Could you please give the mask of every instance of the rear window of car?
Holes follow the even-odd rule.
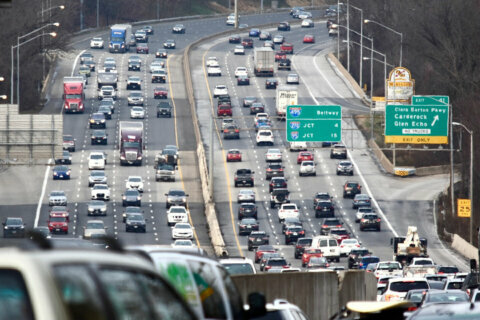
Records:
[[[33,311],[27,289],[23,277],[19,271],[10,269],[2,269],[0,272],[0,320],[21,319],[34,319]]]
[[[438,270],[439,273],[458,273],[459,271],[460,270],[456,267],[440,267]]]
[[[418,289],[429,289],[428,284],[426,281],[401,281],[397,282],[394,282],[390,283],[390,285],[389,290],[399,292],[408,292],[409,290]]]
[[[254,271],[249,263],[232,263],[228,264],[223,264],[227,271],[230,275],[241,274],[254,274]]]
[[[311,245],[312,241],[312,239],[299,239],[298,242],[298,244],[307,245]]]
[[[362,259],[363,264],[366,264],[375,263],[379,262],[379,258],[375,257],[366,257]]]
[[[339,220],[327,220],[322,224],[327,225],[339,225],[341,224]]]

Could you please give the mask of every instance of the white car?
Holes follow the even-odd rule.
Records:
[[[173,227],[172,228],[172,238],[175,239],[193,239],[193,227],[188,223],[178,223]]]
[[[165,70],[165,62],[163,61],[153,61],[150,65],[149,71],[150,73],[154,73],[155,71],[164,70]]]
[[[292,203],[284,203],[286,204],[282,204],[278,211],[278,216],[279,222],[283,222],[286,218],[294,217],[292,218],[299,218],[299,211],[296,204]]]
[[[226,21],[226,25],[233,26],[235,23],[235,16],[228,16]]]
[[[207,75],[210,76],[220,76],[222,75],[221,68],[218,66],[212,66],[207,68]]]
[[[255,266],[252,260],[248,258],[244,257],[241,257],[237,258],[219,259],[219,261],[225,268],[230,275],[239,274],[256,274],[256,271]]]
[[[240,76],[248,76],[248,71],[246,67],[237,67],[235,71],[235,78],[238,78]]]
[[[257,145],[261,145],[265,144],[270,145],[274,145],[274,138],[273,134],[271,130],[259,130],[256,137],[256,141]]]
[[[312,18],[312,14],[309,12],[303,11],[305,12],[301,12],[298,16],[298,18],[303,20],[304,19],[308,19]]]
[[[266,113],[257,113],[255,116],[254,120],[255,126],[259,120],[269,121],[270,119],[268,114]]]
[[[301,26],[303,28],[310,28],[314,27],[314,22],[310,19],[304,19],[303,21],[302,19]]]
[[[290,142],[289,145],[289,149],[291,152],[296,151],[307,151],[307,143],[305,142]]]
[[[96,48],[103,49],[104,47],[104,40],[100,37],[94,37],[90,42],[90,48]]]
[[[185,207],[181,206],[171,206],[167,212],[167,225],[169,226],[173,226],[177,223],[188,223],[188,211]]]
[[[196,247],[192,240],[186,239],[178,239],[173,242],[175,243],[172,243],[172,247],[174,248],[183,247],[189,247],[193,248]]]
[[[273,37],[273,43],[276,44],[281,44],[283,43],[285,39],[283,35],[279,34],[278,34]]]
[[[131,105],[138,106],[143,106],[144,104],[144,98],[142,92],[143,91],[130,91],[127,98],[127,102],[128,106],[133,106]]]
[[[89,170],[98,169],[103,170],[105,169],[106,159],[105,154],[102,152],[91,152],[89,156],[88,162],[88,166]]]
[[[66,206],[67,204],[67,197],[65,192],[63,191],[51,191],[49,197],[49,206]]]
[[[360,248],[361,244],[357,239],[351,239],[343,239],[340,244],[340,253],[345,256],[349,255],[351,250],[356,248]]]
[[[130,113],[130,118],[135,119],[144,119],[145,117],[145,110],[143,107],[139,106],[135,106],[131,108]]]
[[[293,74],[288,74],[286,82],[288,84],[299,84],[299,78],[298,74],[292,73]]]
[[[207,67],[214,66],[219,66],[218,59],[219,58],[213,57],[208,57],[206,61],[206,65]]]
[[[233,120],[235,119],[229,118],[226,118],[222,119],[221,129],[222,131],[224,130],[228,127],[232,125],[236,125],[235,121]]]
[[[91,199],[94,200],[104,200],[109,201],[110,199],[110,190],[107,184],[95,184],[92,189],[91,192]]]
[[[430,258],[419,257],[415,257],[414,259],[413,257],[411,264],[410,262],[410,266],[433,266],[435,265],[434,261]]]
[[[144,190],[144,184],[143,180],[141,176],[130,176],[125,180],[126,184],[126,189],[137,189],[139,192],[143,192]]]
[[[226,85],[216,85],[214,89],[213,94],[214,98],[215,98],[221,95],[228,95],[228,89]]]
[[[400,262],[394,261],[381,261],[379,262],[378,262],[373,272],[375,276],[377,279],[381,277],[387,276],[396,277],[402,277],[403,275],[403,267]]]
[[[316,176],[316,166],[314,161],[308,160],[306,161],[302,161],[300,165],[299,172],[299,176],[303,176],[310,175]]]
[[[111,98],[115,100],[116,100],[117,96],[117,93],[113,86],[102,86],[98,92],[98,100],[102,100],[104,98]]]
[[[241,189],[238,194],[237,197],[237,203],[254,203],[256,202],[255,197],[255,193],[253,190],[245,189]]]
[[[426,279],[422,278],[410,278],[404,277],[406,278],[393,278],[388,281],[387,288],[383,294],[380,300],[383,301],[392,301],[390,302],[398,301],[402,301],[405,297],[407,293],[410,289],[430,289],[429,285]]]
[[[265,158],[266,162],[278,162],[282,161],[282,153],[280,149],[268,149],[265,155]]]
[[[84,231],[83,232],[83,237],[84,239],[88,239],[92,238],[92,236],[100,235],[105,236],[107,227],[104,226],[104,222],[101,220],[88,220],[86,226],[83,227]]]
[[[245,49],[242,45],[238,45],[236,46],[235,46],[234,50],[234,54],[237,55],[244,55],[245,53]]]

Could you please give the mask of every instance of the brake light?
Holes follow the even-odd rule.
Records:
[[[416,311],[417,309],[417,307],[415,306],[410,306],[412,307],[408,307],[407,311]]]
[[[440,271],[439,270],[438,274],[444,274],[444,272]]]
[[[342,244],[341,243],[340,248],[344,248],[344,244]]]
[[[400,297],[398,295],[394,294],[389,294],[385,295],[385,301],[394,301],[399,300]]]
[[[286,231],[285,234],[288,235],[292,234],[292,232],[290,231]]]
[[[267,168],[267,171],[272,171],[272,169],[271,168]]]
[[[328,228],[328,225],[322,225],[322,228]]]
[[[328,262],[326,265],[326,267],[329,267],[330,266]]]
[[[366,222],[366,219],[361,219],[362,224],[364,222]]]
[[[306,232],[302,230],[302,231],[299,232],[299,234],[304,234]]]
[[[381,222],[381,219],[379,218],[378,217],[377,222]]]

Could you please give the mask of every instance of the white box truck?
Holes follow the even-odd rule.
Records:
[[[285,119],[287,106],[292,105],[298,105],[298,91],[296,87],[290,86],[282,85],[277,87],[276,92],[276,114],[279,119]]]
[[[267,77],[272,77],[274,74],[274,66],[275,60],[274,51],[269,47],[254,48],[254,70],[255,76],[260,77],[262,76]]]

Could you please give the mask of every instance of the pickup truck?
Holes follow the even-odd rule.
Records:
[[[278,211],[278,216],[279,222],[281,222],[286,219],[285,218],[289,217],[293,217],[298,218],[299,216],[299,211],[296,204],[292,203],[288,203],[286,204],[282,204],[279,210]]]
[[[152,72],[152,83],[166,83],[166,72],[163,70],[156,70]]]
[[[374,272],[374,273],[377,279],[380,277],[387,276],[395,276],[402,277],[403,272],[402,270],[402,266],[399,262],[395,261],[382,261],[377,264],[375,271]]]

